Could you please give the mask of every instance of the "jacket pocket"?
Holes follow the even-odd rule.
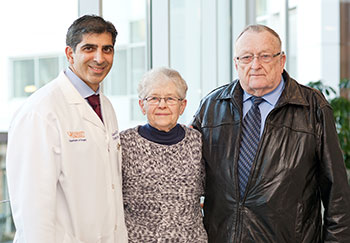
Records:
[[[310,239],[314,239],[315,236],[319,234],[320,226],[320,222],[322,222],[322,218],[320,212],[320,206],[321,208],[320,202],[317,201],[317,195],[311,194],[306,201],[298,202],[297,207],[297,211],[295,225],[296,238],[297,242],[314,242]]]

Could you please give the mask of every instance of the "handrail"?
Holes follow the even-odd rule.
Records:
[[[11,201],[9,200],[2,200],[1,202],[0,200],[0,204],[5,203],[7,203]]]

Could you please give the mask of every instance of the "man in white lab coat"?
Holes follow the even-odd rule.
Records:
[[[121,188],[121,151],[116,116],[110,102],[102,93],[99,86],[112,67],[115,41],[117,32],[113,24],[98,16],[86,15],[76,20],[68,30],[66,38],[67,46],[65,52],[70,65],[67,69],[61,72],[57,78],[31,95],[14,117],[9,130],[7,157],[7,172],[10,198],[14,221],[17,230],[14,242],[21,243],[114,243],[127,242],[127,235],[124,218]],[[88,98],[92,94],[97,100],[97,104],[89,104]]]

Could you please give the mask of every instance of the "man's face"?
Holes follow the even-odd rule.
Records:
[[[100,34],[92,33],[84,34],[80,43],[76,47],[75,51],[69,46],[66,47],[66,55],[68,60],[70,64],[70,67],[74,73],[86,83],[89,87],[95,91],[98,89],[99,85],[103,80],[110,70],[113,64],[114,50],[112,39],[112,37],[110,33],[105,32]]]
[[[256,56],[263,54],[270,54],[274,55],[282,51],[277,38],[268,31],[257,32],[251,31],[247,31],[237,40],[235,48],[236,53],[236,57],[240,57],[248,55],[256,55],[250,63],[245,64],[235,59],[235,65],[242,88],[249,94],[257,96],[262,96],[274,90],[279,84],[281,80],[281,75],[283,71],[286,58],[284,54],[278,55],[272,58],[271,62],[265,63]]]

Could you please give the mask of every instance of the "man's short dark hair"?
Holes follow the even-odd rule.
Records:
[[[116,29],[114,25],[109,21],[105,21],[102,17],[94,15],[84,15],[74,21],[72,25],[68,29],[66,37],[66,45],[71,47],[75,52],[77,46],[82,40],[83,34],[93,33],[100,34],[106,32],[111,34],[112,38],[113,46],[114,46],[117,34],[118,34]]]

